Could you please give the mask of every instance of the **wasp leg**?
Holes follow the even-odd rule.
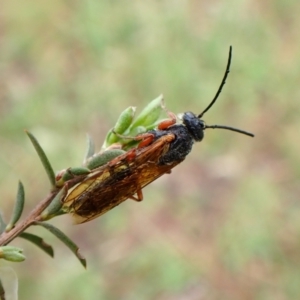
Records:
[[[138,135],[136,138],[136,140],[140,140],[142,141],[138,144],[138,148],[142,148],[149,145],[153,142],[155,136],[153,135],[155,134],[150,133],[146,133],[144,134]]]
[[[151,144],[154,139],[154,134],[152,133],[143,133],[139,134],[136,136],[135,137],[122,135],[117,133],[113,130],[112,132],[119,137],[119,138],[132,140],[137,141],[141,141],[138,146],[138,148],[141,148],[146,146],[150,144]]]
[[[133,195],[129,197],[131,199],[135,201],[139,202],[143,200],[143,196],[142,189],[138,189],[136,193],[137,195],[137,197],[133,196]]]
[[[162,122],[158,124],[158,129],[161,130],[165,130],[171,126],[175,124],[176,124],[176,115],[174,113],[167,111],[167,113],[170,118],[169,120],[162,121]]]

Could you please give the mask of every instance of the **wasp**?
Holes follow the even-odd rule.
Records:
[[[170,174],[172,169],[182,162],[191,151],[194,143],[202,141],[204,137],[204,131],[207,129],[222,129],[229,130],[254,137],[252,133],[232,127],[220,125],[207,125],[202,119],[203,115],[211,108],[218,98],[227,79],[230,69],[232,54],[232,47],[230,46],[229,54],[225,73],[218,90],[215,96],[208,106],[201,113],[197,115],[191,112],[186,112],[181,115],[182,123],[177,124],[176,115],[168,111],[169,119],[162,121],[155,130],[151,130],[132,138],[139,142],[137,146],[120,155],[108,162],[104,165],[94,170],[82,181],[71,188],[64,200],[63,209],[73,214],[76,223],[83,223],[91,220],[103,214],[129,198],[140,202],[143,198],[142,189],[149,184],[165,174]]]

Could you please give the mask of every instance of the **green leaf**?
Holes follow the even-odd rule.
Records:
[[[114,134],[113,129],[114,131],[113,127],[112,129],[110,129],[106,135],[104,142],[101,147],[101,150],[105,150],[104,151],[108,148],[113,144],[117,142],[118,140],[118,138],[116,134]]]
[[[164,109],[163,99],[163,95],[160,95],[155,99],[150,102],[142,111],[137,117],[130,127],[130,131],[133,127],[142,126],[147,127],[156,122],[159,118],[161,114],[161,113]]]
[[[16,262],[21,262],[25,260],[25,256],[23,254],[23,250],[20,248],[12,246],[1,246],[0,249],[0,258],[2,258],[9,261]]]
[[[32,143],[44,167],[50,181],[51,185],[53,189],[56,187],[55,184],[55,174],[51,165],[44,151],[40,145],[37,140],[29,131],[25,130],[25,132],[28,136]]]
[[[128,129],[132,122],[135,114],[136,108],[137,107],[130,106],[121,113],[114,127],[114,132],[119,133],[117,134],[122,134]]]
[[[113,144],[118,142],[120,139],[115,133],[122,135],[130,126],[132,123],[135,114],[136,108],[131,106],[130,106],[121,113],[114,127],[110,130],[109,131],[106,136],[105,141],[100,149],[104,150],[106,149]]]
[[[86,166],[91,170],[92,170],[101,166],[105,164],[115,158],[125,153],[125,151],[120,149],[112,149],[103,152],[99,154],[95,155],[90,159],[86,162]]]
[[[52,218],[56,216],[61,214],[59,212],[63,204],[62,199],[66,196],[68,189],[69,188],[65,185],[57,194],[45,210],[42,212],[41,217],[42,220],[47,220]]]
[[[62,187],[66,182],[67,181],[79,176],[82,176],[87,175],[90,173],[90,169],[89,169],[85,167],[70,167],[70,168],[62,170],[58,172],[55,179],[56,181],[56,187]]]
[[[29,233],[24,232],[17,236],[23,238],[31,242],[40,248],[44,251],[49,255],[52,257],[54,257],[54,251],[51,245],[47,244],[42,238],[36,235]]]
[[[2,213],[0,211],[0,234],[1,234],[5,231],[6,225],[4,221]]]
[[[86,268],[86,259],[81,256],[78,246],[61,231],[59,229],[48,223],[42,222],[35,222],[36,225],[39,225],[47,229],[48,230],[65,244],[75,255],[79,260],[84,267]]]
[[[6,227],[6,232],[10,231],[15,225],[21,216],[24,207],[25,197],[24,187],[22,183],[22,182],[19,181],[17,195],[14,208],[13,211],[12,216],[7,226]]]

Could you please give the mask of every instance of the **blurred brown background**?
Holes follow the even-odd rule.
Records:
[[[1,2],[0,23],[0,176],[1,208],[7,221],[11,211],[19,178],[24,183],[26,190],[26,214],[48,193],[49,183],[37,156],[22,129],[28,129],[38,138],[56,170],[80,164],[85,150],[85,133],[91,134],[100,146],[108,129],[113,126],[120,112],[131,104],[141,109],[151,100],[163,92],[168,109],[177,113],[186,111],[201,112],[215,95],[225,69],[229,46],[233,45],[233,58],[230,75],[218,102],[204,117],[208,124],[225,124],[251,131],[257,135],[254,139],[227,131],[207,130],[205,139],[195,146],[188,158],[169,175],[163,177],[144,189],[144,200],[141,204],[129,200],[100,218],[83,225],[73,226],[68,215],[50,221],[76,240],[88,262],[88,267],[85,271],[70,251],[49,233],[35,227],[28,231],[41,235],[55,247],[55,259],[51,259],[34,246],[22,240],[15,240],[12,244],[24,248],[27,259],[23,264],[10,263],[20,278],[20,299],[165,299],[169,300],[202,299],[300,299],[300,201],[299,197],[300,153],[299,133],[300,123],[300,33],[300,3],[296,1],[154,1],[150,2],[132,1],[15,1]]]

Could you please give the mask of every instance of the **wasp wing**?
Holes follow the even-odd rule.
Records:
[[[73,214],[76,223],[83,223],[91,220],[107,212],[127,199],[132,197],[143,188],[161,176],[166,173],[170,173],[173,168],[183,160],[164,165],[159,163],[159,159],[169,150],[170,143],[176,138],[173,134],[166,134],[148,146],[141,148],[135,148],[135,158],[129,161],[126,153],[117,157],[116,159],[97,169],[84,180],[72,188],[69,192],[64,201],[64,208]]]

